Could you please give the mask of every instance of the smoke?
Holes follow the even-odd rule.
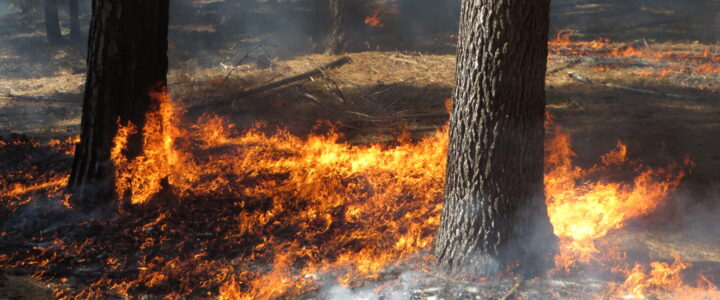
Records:
[[[681,1],[667,0],[632,0],[598,4],[600,1],[588,1],[556,0],[552,2],[551,27],[553,32],[563,29],[568,29],[574,32],[583,39],[592,40],[602,37],[621,42],[645,41],[650,42],[691,42],[698,41],[705,44],[716,43],[720,41],[720,1],[696,0]]]
[[[17,9],[13,9],[13,8],[10,3],[9,0],[0,0],[0,17],[3,17],[7,15],[17,11]]]
[[[327,0],[281,1],[186,1],[171,2],[170,41],[173,46],[171,52],[171,66],[179,67],[188,65],[207,67],[218,67],[220,63],[226,65],[234,63],[250,49],[260,45],[268,52],[267,56],[273,59],[286,59],[301,55],[324,52],[329,36],[332,19]],[[372,50],[438,50],[438,36],[446,36],[456,32],[458,1],[401,0],[381,1],[345,0],[344,19],[348,50],[353,52]],[[375,9],[389,12],[382,15],[382,26],[372,27],[363,22]],[[443,46],[446,53],[453,52],[452,42]]]
[[[335,282],[326,284],[320,291],[321,299],[340,300],[354,299],[361,300],[379,300],[383,299],[392,300],[399,300],[412,299],[419,291],[418,289],[424,286],[431,278],[428,273],[410,270],[405,270],[393,280],[385,281],[373,284],[367,284],[359,288],[351,288],[345,285]]]

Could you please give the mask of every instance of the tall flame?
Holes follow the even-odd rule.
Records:
[[[143,141],[143,152],[137,157],[129,159],[122,153],[126,149],[129,136],[137,133],[138,129],[131,123],[124,125],[120,124],[111,153],[111,158],[115,164],[116,192],[120,198],[130,198],[132,204],[138,204],[146,202],[161,189],[161,180],[169,177],[171,185],[176,183],[171,180],[177,179],[180,171],[177,167],[182,155],[174,147],[175,138],[182,134],[173,122],[177,117],[169,97],[165,91],[155,93],[151,93],[153,100],[157,102],[158,110],[152,111],[147,114],[142,133]]]
[[[685,175],[684,167],[690,164],[688,160],[683,167],[673,165],[659,169],[641,169],[631,184],[620,182],[612,182],[605,179],[611,174],[623,169],[636,169],[637,165],[627,160],[627,146],[618,141],[617,149],[602,156],[602,163],[585,170],[573,164],[572,159],[576,154],[570,149],[570,136],[560,127],[555,127],[555,135],[546,142],[546,163],[545,187],[549,216],[556,235],[561,239],[561,251],[556,260],[557,265],[566,269],[577,263],[588,263],[598,258],[595,241],[615,229],[623,227],[628,220],[649,214],[657,208]],[[589,182],[587,178],[597,178],[600,174],[599,179]]]

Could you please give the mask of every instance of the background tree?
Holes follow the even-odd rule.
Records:
[[[85,87],[81,127],[81,142],[77,146],[68,187],[73,193],[72,203],[86,211],[113,200],[113,168],[110,158],[110,151],[119,125],[131,122],[139,129],[137,134],[130,137],[126,155],[130,158],[138,155],[142,148],[141,136],[146,113],[159,108],[159,104],[150,97],[149,92],[164,89],[167,83],[168,60],[167,56],[168,12],[169,0],[92,0],[92,17],[89,34],[88,69]]]
[[[57,0],[44,0],[44,7],[43,5],[46,33],[48,42],[52,44],[58,44],[62,42],[62,35],[59,22]]]
[[[330,31],[326,48],[325,53],[335,55],[344,53],[347,47],[346,34],[346,7],[345,9],[346,0],[329,0],[330,15],[331,17]]]
[[[509,266],[519,262],[524,272],[533,274],[552,264],[552,252],[556,243],[544,200],[543,177],[543,161],[545,86],[549,15],[549,0],[464,0],[462,4],[453,110],[451,116],[450,139],[446,174],[445,203],[440,227],[435,239],[434,252],[440,263],[453,271],[465,272],[490,271],[493,263]]]
[[[68,0],[69,17],[70,29],[70,37],[73,41],[77,41],[81,38],[79,18],[79,13],[78,0]]]

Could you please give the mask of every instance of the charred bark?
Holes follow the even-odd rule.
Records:
[[[148,93],[164,89],[167,83],[168,60],[167,55],[168,11],[169,0],[94,0],[92,4],[92,19],[89,32],[88,69],[84,95],[81,129],[81,142],[77,146],[68,187],[73,193],[72,203],[86,211],[111,202],[115,197],[113,189],[114,183],[113,165],[110,159],[110,152],[119,124],[126,125],[129,121],[138,128],[138,134],[133,135],[128,142],[129,148],[127,155],[130,159],[139,154],[142,147],[141,135],[146,113],[159,108],[157,102]]]
[[[549,0],[466,0],[462,3],[457,63],[456,84],[451,122],[446,174],[445,201],[440,228],[435,237],[434,252],[441,265],[454,272],[491,273],[499,267],[519,264],[523,273],[535,274],[552,265],[552,255],[556,242],[547,213],[543,185],[543,156],[545,89],[544,91],[549,19]]]
[[[80,28],[79,17],[79,13],[78,0],[68,0],[68,4],[70,23],[70,38],[74,41],[78,41],[81,39]]]
[[[63,41],[59,21],[57,0],[44,0],[44,14],[46,33],[47,39],[50,44],[59,44]]]
[[[329,0],[329,5],[331,18],[330,31],[326,48],[324,52],[329,55],[336,55],[343,54],[345,51],[347,46],[346,35],[346,7],[345,9],[346,0]]]

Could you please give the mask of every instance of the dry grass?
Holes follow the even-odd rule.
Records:
[[[22,276],[7,276],[0,273],[0,300],[46,300],[55,299],[55,298],[51,289],[35,280],[29,277]]]

